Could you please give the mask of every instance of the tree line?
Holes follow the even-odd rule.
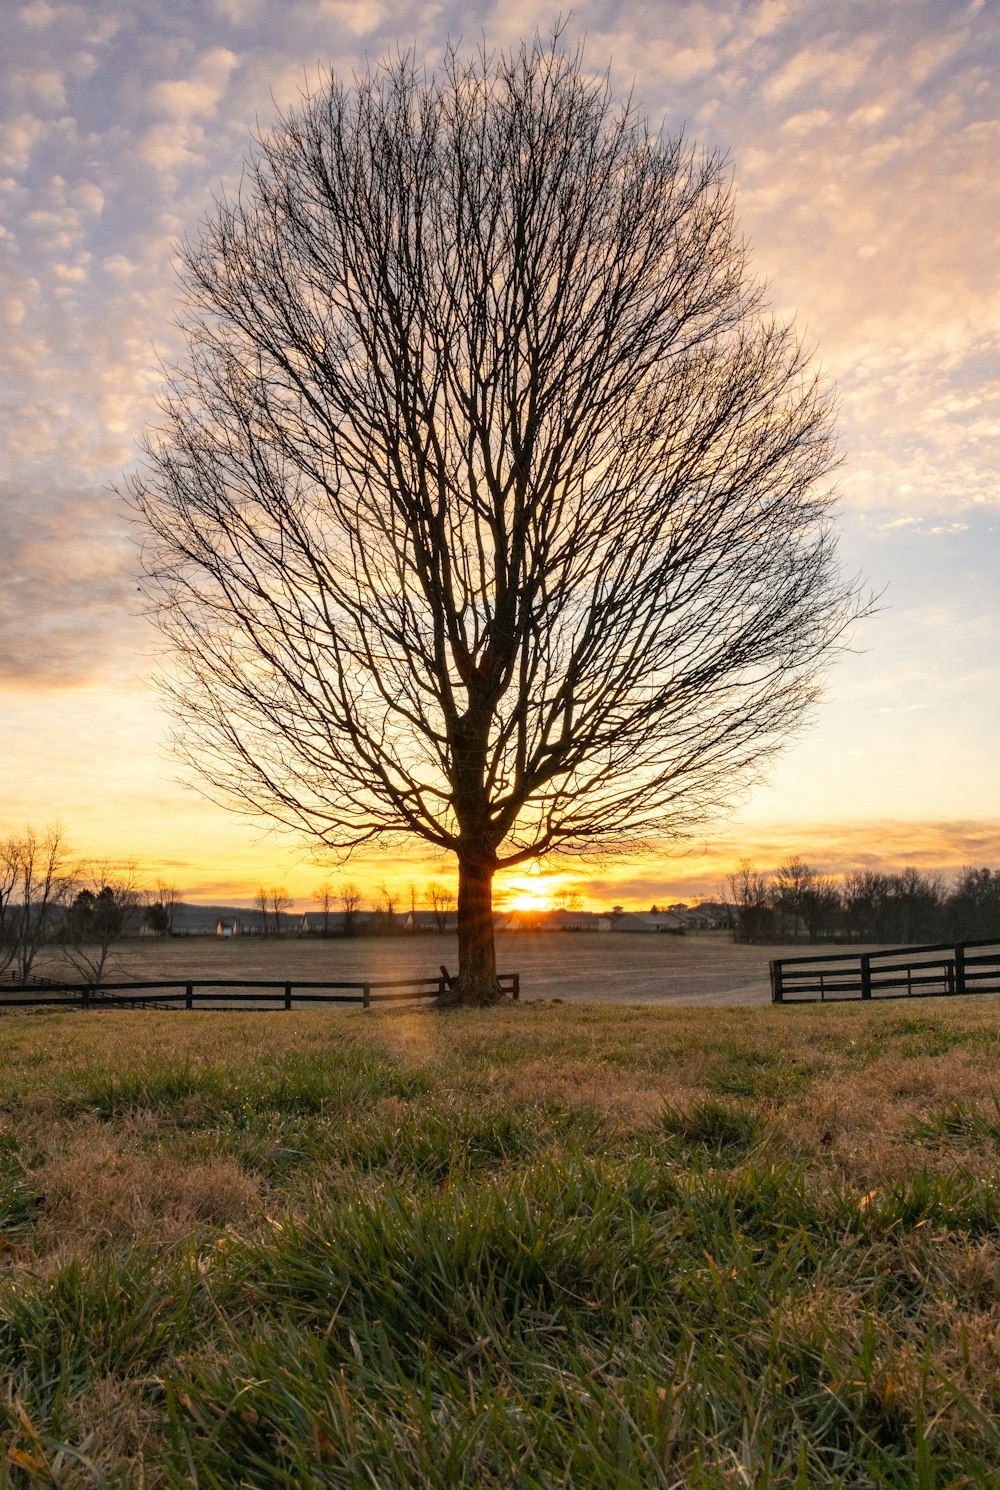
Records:
[[[103,981],[115,946],[124,935],[137,932],[144,923],[152,932],[170,933],[181,892],[162,881],[144,886],[135,863],[88,862],[73,858],[63,827],[54,824],[43,830],[32,827],[0,839],[0,977],[19,983],[28,982],[42,948],[55,945],[81,979],[96,985]]]
[[[1000,936],[1000,870],[966,867],[951,878],[909,866],[895,872],[859,868],[839,877],[822,874],[798,858],[793,858],[771,873],[762,872],[745,860],[729,881],[734,940],[749,943],[842,941],[852,943],[926,943],[983,939]]]
[[[0,979],[17,983],[28,983],[43,949],[53,948],[82,981],[97,986],[104,980],[114,960],[115,948],[122,938],[142,931],[167,937],[173,933],[181,891],[160,879],[146,884],[137,865],[76,859],[61,824],[41,829],[32,826],[0,838]],[[429,883],[420,894],[412,883],[405,899],[381,884],[364,916],[362,891],[354,882],[323,882],[312,895],[320,911],[319,934],[353,936],[360,930],[363,914],[365,931],[391,933],[403,929],[404,905],[415,913],[419,902],[431,912],[433,929],[444,932],[457,903],[454,892],[440,883]],[[284,886],[259,889],[255,906],[264,935],[278,935],[292,902]]]
[[[456,909],[457,899],[455,892],[438,882],[429,883],[420,895],[415,883],[410,882],[405,898],[382,883],[371,899],[365,921],[365,932],[390,934],[403,929],[406,916],[410,915],[410,928],[415,929],[418,909],[430,911],[432,928],[441,933],[448,929],[449,919]],[[335,933],[349,937],[358,933],[362,911],[362,892],[357,884],[349,881],[335,885],[325,880],[313,893],[312,897],[318,908],[318,934],[325,936],[335,934],[334,916],[339,914],[339,925]]]

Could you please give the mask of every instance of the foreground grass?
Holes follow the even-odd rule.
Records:
[[[0,1019],[0,1419],[5,1447],[0,1486],[507,1487],[1000,1486],[1000,1112],[992,1084],[1000,1042],[997,1003],[988,999],[858,1009],[672,1010],[527,1005],[474,1014],[110,1014],[10,1017]]]

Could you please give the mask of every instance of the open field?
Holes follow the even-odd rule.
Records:
[[[522,996],[587,1002],[630,1001],[670,1004],[761,1004],[769,1002],[768,959],[818,950],[807,946],[771,948],[733,944],[724,933],[677,936],[635,933],[541,933],[500,933],[497,938],[498,968],[521,973]],[[454,973],[459,963],[455,936],[422,935],[347,939],[191,937],[157,941],[129,941],[118,950],[116,965],[137,978],[202,976],[223,978],[373,980],[436,976],[443,962]],[[35,971],[66,974],[65,966],[52,956]]]
[[[326,1011],[282,1015],[121,1013],[6,1016],[0,1022],[0,1422],[6,1454],[0,1487],[297,1487],[573,1487],[928,1487],[1000,1486],[1000,1108],[993,1083],[1000,1046],[1000,1003],[980,999],[810,1009],[704,1009],[533,1004],[462,1013]]]

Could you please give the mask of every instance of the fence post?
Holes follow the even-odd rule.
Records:
[[[81,1009],[88,1009],[90,1005],[90,988],[86,985],[81,986]]]
[[[284,985],[284,1008],[287,1010],[291,1010],[292,1006],[292,986],[289,982]]]
[[[783,1003],[782,964],[780,960],[771,960],[769,964],[772,1003]]]
[[[954,981],[954,990],[956,994],[965,994],[967,990],[965,964],[966,948],[964,943],[956,943],[955,948],[955,955],[954,964],[955,968]]]
[[[370,985],[366,983],[362,985],[363,993],[363,1008],[368,1009],[370,1006],[371,997],[370,992]]]
[[[869,954],[861,954],[860,959],[861,993],[861,999],[871,999],[872,992],[870,958]]]
[[[189,1010],[193,1009],[193,992],[194,986],[192,982],[187,982],[185,989],[185,1009]]]
[[[520,984],[519,973],[515,972],[512,976],[512,997],[515,1001],[519,1000],[520,988]]]

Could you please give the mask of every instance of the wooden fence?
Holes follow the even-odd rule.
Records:
[[[444,969],[439,977],[365,982],[325,981],[262,981],[239,979],[150,980],[93,984],[33,979],[30,984],[18,984],[0,989],[0,1008],[45,1007],[88,1009],[138,1008],[189,1009],[213,1006],[292,1009],[321,1003],[359,1004],[366,1009],[377,1003],[436,997],[446,994],[451,980]],[[519,973],[498,974],[501,988],[517,1000],[521,991]]]
[[[980,941],[900,947],[866,953],[842,953],[779,959],[769,962],[773,1003],[825,1002],[858,999],[943,996],[1000,991],[1000,938]]]

